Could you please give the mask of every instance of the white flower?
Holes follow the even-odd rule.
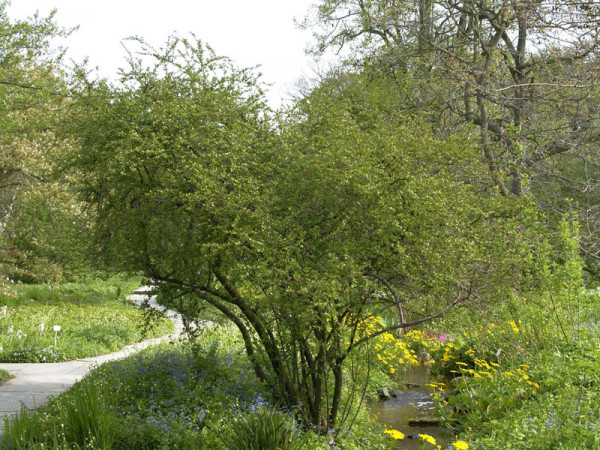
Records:
[[[46,324],[43,323],[39,324],[40,332],[42,332],[43,333],[45,329],[45,325]]]
[[[3,317],[6,317],[7,311],[7,305],[4,305],[1,309],[1,310]]]
[[[12,325],[10,326],[9,327],[7,332],[10,334],[13,333],[14,329]]]
[[[59,325],[55,325],[54,324],[53,329],[55,332],[61,331],[61,326]]]

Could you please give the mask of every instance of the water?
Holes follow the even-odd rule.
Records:
[[[392,397],[388,400],[375,402],[368,406],[371,412],[382,425],[402,432],[405,436],[404,440],[398,441],[397,449],[417,449],[419,441],[418,434],[428,434],[436,439],[437,444],[445,448],[452,442],[453,438],[452,432],[446,428],[439,425],[429,425],[409,426],[408,422],[412,419],[436,419],[435,405],[431,398],[430,390],[424,386],[427,382],[427,373],[424,369],[416,368],[408,371],[404,383],[417,384],[421,386],[417,388],[407,388],[398,392],[396,397]]]

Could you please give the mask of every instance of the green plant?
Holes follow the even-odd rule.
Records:
[[[3,369],[0,369],[0,384],[13,378],[14,378],[14,375],[7,371]]]
[[[60,431],[63,439],[71,445],[78,445],[82,447],[89,446],[93,448],[111,448],[117,437],[121,426],[113,411],[106,406],[112,404],[106,395],[111,395],[109,391],[98,392],[90,385],[83,384],[72,390],[70,395],[71,407],[60,410],[59,419],[61,429],[56,431]]]
[[[305,441],[293,422],[293,419],[281,412],[270,408],[260,407],[255,410],[247,412],[228,421],[223,433],[219,436],[227,447],[231,449],[258,450],[300,449],[305,447]]]

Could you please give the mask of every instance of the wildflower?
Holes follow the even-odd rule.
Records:
[[[514,333],[518,334],[520,332],[519,328],[516,323],[515,321],[510,321],[509,323]]]
[[[451,444],[454,449],[457,450],[466,450],[470,447],[469,446],[466,442],[459,440]]]
[[[399,440],[405,439],[404,438],[404,434],[401,432],[397,430],[393,429],[388,429],[390,430],[385,430],[384,433],[389,435],[393,438]]]
[[[465,352],[465,353],[469,356],[473,357],[475,353],[474,350],[470,349]]]
[[[425,441],[433,445],[436,445],[435,437],[434,439],[432,436],[425,434],[419,434],[418,436]]]
[[[449,360],[456,359],[448,353],[446,352],[443,356],[443,360],[444,362],[451,361]]]

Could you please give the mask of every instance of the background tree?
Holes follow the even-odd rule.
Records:
[[[65,184],[67,180],[58,178],[53,173],[56,160],[70,145],[68,139],[58,139],[55,133],[61,120],[67,93],[65,75],[62,69],[62,49],[53,47],[53,41],[70,33],[54,23],[52,14],[42,19],[37,15],[26,21],[11,21],[6,12],[8,2],[0,0],[0,238],[0,273],[11,278],[25,280],[51,281],[60,278],[67,259],[71,264],[83,258],[81,242],[77,243],[72,233],[86,231],[85,222],[78,215],[79,208]]]
[[[591,1],[554,1],[545,3],[533,1],[470,1],[323,0],[315,7],[312,15],[303,23],[307,27],[317,25],[315,52],[320,54],[329,48],[352,48],[351,54],[365,66],[396,79],[404,96],[402,106],[424,113],[440,132],[447,133],[462,127],[472,127],[479,134],[481,154],[494,184],[503,195],[522,195],[529,191],[535,192],[540,206],[564,212],[564,204],[549,193],[558,189],[570,191],[568,196],[580,199],[580,219],[585,221],[590,236],[583,240],[585,254],[590,262],[597,261],[598,226],[595,201],[585,193],[597,186],[598,120],[597,95],[598,73],[597,55],[599,3]]]

